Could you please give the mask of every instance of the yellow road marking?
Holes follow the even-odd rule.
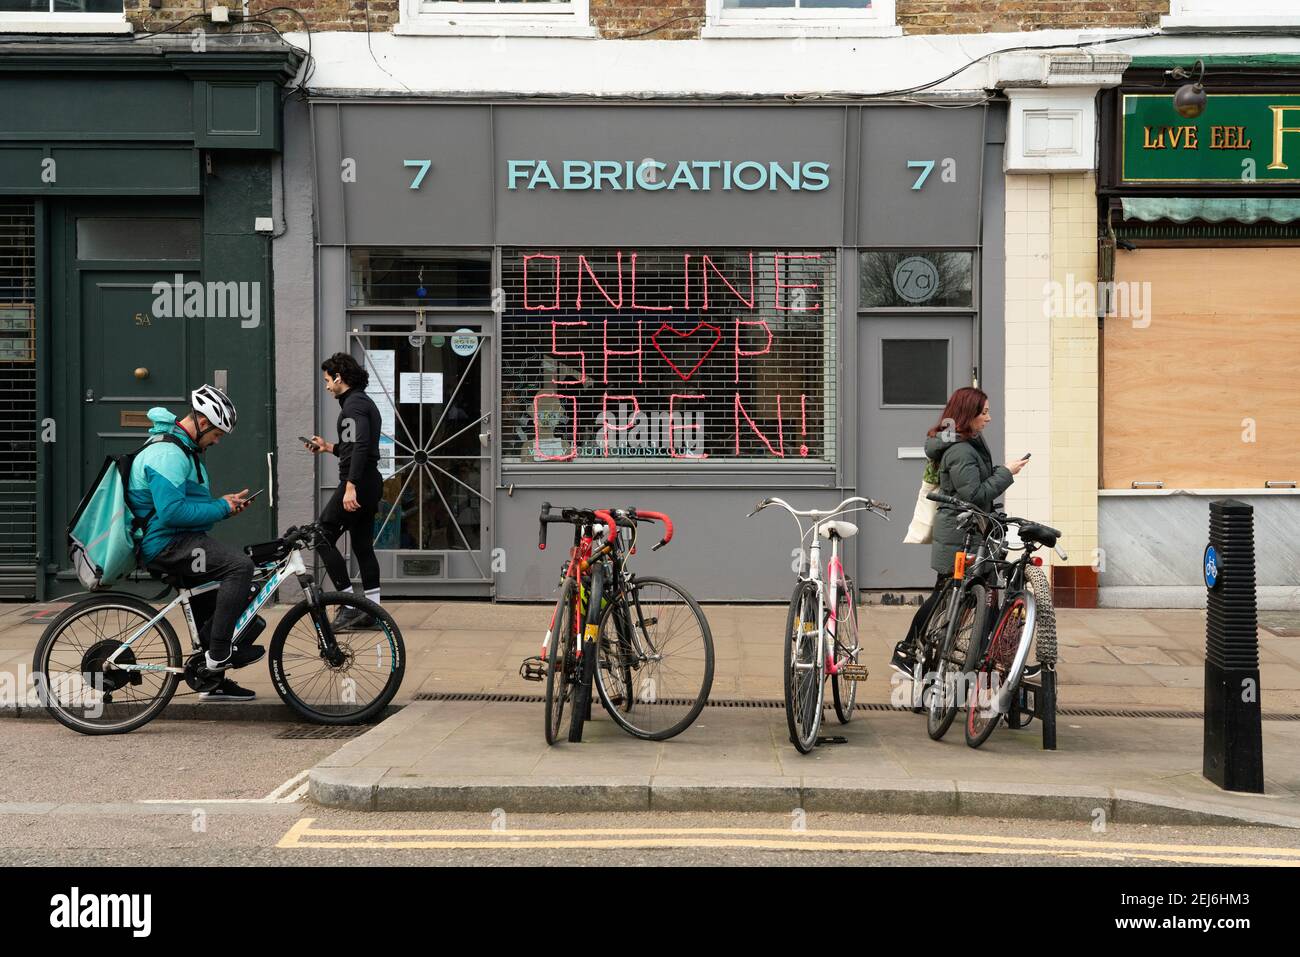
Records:
[[[623,849],[693,848],[822,851],[902,851],[990,855],[1031,854],[1107,860],[1147,860],[1156,862],[1272,866],[1299,866],[1294,849],[1193,846],[974,835],[929,835],[907,832],[839,831],[796,831],[784,829],[670,828],[588,829],[539,829],[496,831],[485,829],[406,830],[357,830],[313,829],[314,818],[297,820],[276,846],[283,849],[407,849],[422,850],[495,849],[499,850],[616,848]],[[713,834],[757,835],[742,837],[704,837]],[[324,837],[344,837],[356,840],[319,840]],[[972,841],[975,845],[957,844],[954,840]]]

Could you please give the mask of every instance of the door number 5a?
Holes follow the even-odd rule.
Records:
[[[431,160],[427,159],[420,160],[403,160],[404,167],[417,167],[418,171],[410,185],[409,189],[419,189],[423,179],[431,167]]]
[[[911,187],[913,191],[920,191],[936,165],[936,160],[909,160],[906,165],[910,169],[916,169],[920,171],[917,178]],[[950,157],[942,160],[942,166],[941,181],[948,183],[956,181],[956,160]]]

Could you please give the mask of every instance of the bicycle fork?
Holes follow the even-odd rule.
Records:
[[[568,739],[571,743],[581,743],[584,721],[591,719],[592,694],[598,655],[597,646],[605,573],[602,563],[596,563],[591,570],[591,583],[587,596],[586,606],[583,612],[582,638],[577,650],[577,665],[580,677],[574,693],[574,703]]]

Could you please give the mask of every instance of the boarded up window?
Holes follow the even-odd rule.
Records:
[[[1163,482],[1165,488],[1263,488],[1267,481],[1300,481],[1300,447],[1294,422],[1300,393],[1300,248],[1142,249],[1116,254],[1116,286],[1120,305],[1129,297],[1128,309],[1105,319],[1103,346],[1103,488],[1130,488],[1134,482]]]

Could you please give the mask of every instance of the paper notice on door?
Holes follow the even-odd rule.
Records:
[[[396,411],[392,396],[395,388],[395,350],[370,350],[365,353],[366,366],[371,378],[366,391],[379,409],[381,434],[379,441],[379,459],[378,468],[384,479],[392,476],[396,470],[395,461],[395,447]]]
[[[405,373],[400,374],[400,388],[399,403],[431,404],[443,404],[443,373]]]

